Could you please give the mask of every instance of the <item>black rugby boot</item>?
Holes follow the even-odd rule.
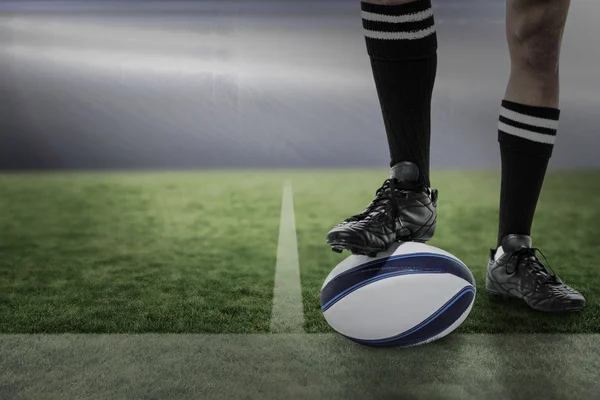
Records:
[[[376,197],[361,213],[350,217],[333,228],[327,235],[327,243],[331,246],[333,251],[340,252],[346,249],[355,254],[374,256],[379,252],[386,251],[395,241],[415,241],[424,242],[432,238],[435,230],[437,217],[436,210],[438,192],[417,183],[419,175],[419,169],[414,163],[405,161],[398,163],[391,168],[390,176],[376,192]]]
[[[496,250],[490,250],[490,259],[487,267],[486,282],[486,289],[492,297],[505,299],[514,298],[523,300],[533,309],[546,312],[571,312],[583,310],[585,303],[585,298],[578,292],[565,284],[552,272],[545,267],[536,256],[536,251],[543,255],[538,249],[531,247],[532,242],[530,236],[510,234],[504,237],[501,242],[501,246]]]

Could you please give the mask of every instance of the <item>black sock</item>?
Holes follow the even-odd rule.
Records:
[[[430,0],[419,0],[415,2],[398,5],[378,5],[362,2],[362,16],[367,48],[371,63],[388,138],[392,166],[401,161],[412,161],[419,167],[420,173],[419,183],[430,186],[429,175],[431,118],[431,100],[437,66],[437,40]]]
[[[560,111],[553,108],[528,106],[504,100],[502,104],[499,123],[499,136],[502,164],[502,172],[498,244],[506,234],[523,234],[530,235],[533,218],[556,136]]]

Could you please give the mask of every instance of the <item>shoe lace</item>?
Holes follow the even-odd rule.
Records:
[[[507,261],[507,269],[512,258],[517,256],[517,261],[515,265],[515,271],[522,263],[524,260],[524,265],[529,273],[537,277],[542,284],[555,284],[559,283],[556,276],[543,252],[538,248],[522,248],[511,254]],[[536,257],[536,252],[540,254],[543,258],[547,267]]]
[[[394,219],[398,218],[399,208],[397,198],[402,195],[406,196],[406,191],[427,190],[424,186],[408,182],[400,182],[395,179],[391,178],[384,181],[384,184],[376,191],[374,200],[360,213],[349,218],[347,221],[355,221],[373,218],[385,212],[388,205],[391,206],[391,214]]]

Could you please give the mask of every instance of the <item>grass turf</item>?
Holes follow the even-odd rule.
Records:
[[[283,178],[292,178],[307,333],[331,331],[320,314],[318,295],[322,281],[334,265],[348,255],[332,253],[324,243],[324,235],[332,225],[364,208],[385,176],[383,170],[348,170],[340,171],[294,171],[5,174],[0,177],[0,333],[61,332],[165,332],[268,333],[272,295]],[[459,332],[600,332],[600,276],[595,255],[600,235],[600,171],[553,172],[548,176],[534,226],[534,244],[541,247],[560,276],[586,295],[589,305],[583,313],[564,316],[542,315],[517,304],[492,303],[482,290],[488,249],[495,242],[499,183],[498,173],[484,172],[435,172],[432,179],[440,192],[438,232],[431,243],[460,257],[472,270],[480,287],[475,307]]]
[[[166,173],[22,175],[4,175],[0,180],[0,233],[0,332],[191,332],[234,333],[268,332],[269,327],[281,197],[281,179],[274,176],[213,173]]]
[[[62,334],[58,335],[0,335],[0,399],[74,399],[229,399],[323,399],[498,400],[560,400],[597,399],[600,387],[597,377],[599,354],[598,335],[541,334],[525,335],[499,335],[493,334],[451,335],[424,347],[376,349],[360,346],[333,334],[275,334],[253,335],[219,334],[209,335],[167,334],[95,335]]]

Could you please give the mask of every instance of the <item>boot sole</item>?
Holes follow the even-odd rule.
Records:
[[[378,253],[386,251],[393,243],[398,242],[406,242],[410,241],[414,242],[425,243],[425,240],[415,240],[410,238],[410,236],[404,236],[402,237],[397,237],[395,241],[386,248],[375,248],[362,246],[351,243],[345,241],[327,242],[331,247],[332,251],[338,253],[342,253],[344,249],[350,251],[354,255],[365,255],[369,257],[376,257]]]
[[[559,309],[555,309],[535,308],[531,306],[526,302],[524,298],[513,296],[507,293],[502,293],[491,290],[486,287],[486,290],[490,299],[494,301],[505,302],[512,302],[527,305],[530,309],[546,313],[560,314],[573,313],[582,311],[585,306],[581,307],[566,307]]]

